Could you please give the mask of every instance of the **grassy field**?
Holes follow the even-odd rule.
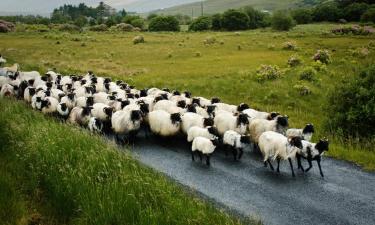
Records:
[[[17,61],[25,69],[36,69],[43,71],[49,68],[54,68],[63,73],[81,73],[91,70],[100,75],[106,75],[122,79],[140,88],[153,86],[192,91],[194,95],[199,95],[207,97],[217,96],[226,102],[236,104],[246,102],[252,107],[268,111],[278,111],[289,116],[291,127],[301,127],[310,122],[316,126],[315,140],[327,135],[331,141],[330,156],[354,162],[370,170],[375,170],[375,153],[372,143],[359,144],[356,140],[343,140],[335,134],[329,134],[323,131],[324,121],[330,116],[325,114],[326,96],[334,89],[337,82],[355,74],[363,67],[373,64],[375,60],[374,48],[367,47],[371,51],[366,57],[352,53],[373,43],[374,36],[336,36],[328,33],[329,29],[338,25],[326,24],[311,24],[297,27],[291,31],[280,33],[267,29],[242,32],[164,33],[142,33],[146,40],[145,44],[133,45],[132,40],[136,33],[87,33],[73,34],[56,32],[42,33],[13,33],[0,35],[0,52],[12,61]],[[300,81],[299,75],[306,66],[314,66],[312,57],[318,49],[328,49],[334,61],[317,74],[315,82]],[[285,73],[281,79],[259,83],[256,78],[256,70],[263,64],[278,65]],[[289,57],[297,54],[303,61],[303,65],[290,69],[287,64]],[[313,92],[309,95],[301,96],[295,85],[305,85]],[[294,42],[298,49],[293,51],[282,49],[283,43],[288,41]],[[216,44],[204,45],[204,40],[216,38]]]
[[[188,194],[163,176],[141,165],[125,152],[119,152],[115,146],[103,139],[78,128],[63,124],[51,118],[47,118],[40,113],[33,111],[22,102],[18,102],[14,100],[0,99],[0,218],[1,224],[73,224],[77,225],[86,224],[94,225],[119,224],[240,224],[240,222],[200,200],[192,194]],[[251,221],[246,219],[245,223],[255,224]]]

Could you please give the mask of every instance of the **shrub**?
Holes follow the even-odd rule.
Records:
[[[314,68],[309,66],[309,67],[304,68],[301,72],[300,75],[300,80],[313,81],[317,80],[316,79],[316,77],[315,77],[317,72],[316,71]]]
[[[295,20],[297,24],[306,24],[311,23],[313,18],[312,17],[312,11],[309,9],[299,9],[292,11],[292,13],[291,14],[294,20]]]
[[[312,14],[313,18],[313,20],[317,22],[326,21],[336,22],[337,21],[341,18],[341,13],[339,8],[338,7],[336,2],[328,2],[320,4],[319,5],[315,7]]]
[[[268,14],[262,12],[253,8],[254,7],[248,6],[243,8],[243,11],[248,15],[249,19],[248,27],[251,29],[255,29],[261,27],[266,27],[268,24],[269,26],[267,19]]]
[[[274,65],[261,65],[256,72],[256,77],[259,82],[262,82],[266,80],[274,80],[282,77],[283,75],[283,73],[278,66]]]
[[[71,24],[62,24],[58,26],[58,30],[60,31],[69,32],[80,31],[80,28],[78,26]]]
[[[0,33],[5,33],[10,32],[14,30],[15,30],[15,25],[13,23],[2,20],[0,20]]]
[[[374,137],[375,133],[375,100],[374,102],[375,90],[374,86],[375,80],[375,66],[373,65],[359,73],[359,76],[351,76],[347,78],[333,90],[330,95],[327,107],[328,111],[326,122],[327,122],[327,127],[330,131],[335,132],[339,129],[346,136],[358,136],[362,138]]]
[[[111,30],[120,31],[126,32],[130,32],[134,30],[134,29],[133,25],[125,23],[122,23],[118,24],[114,26],[111,27]]]
[[[209,30],[211,27],[211,21],[210,17],[204,16],[202,16],[194,20],[193,21],[189,26],[189,31],[200,31]]]
[[[302,62],[301,58],[297,55],[292,55],[294,56],[291,56],[288,60],[287,64],[291,67],[295,67],[302,64]]]
[[[133,38],[133,44],[135,44],[144,43],[145,41],[143,36],[140,35]]]
[[[368,10],[369,6],[368,4],[364,3],[354,3],[344,8],[344,18],[348,21],[359,21],[361,18],[362,14],[363,14]]]
[[[354,57],[365,58],[370,52],[368,48],[362,47],[363,48],[359,48],[352,50],[351,49],[351,53]]]
[[[231,31],[236,30],[245,30],[248,28],[249,18],[247,14],[243,12],[238,10],[231,9],[224,12],[222,20],[222,27],[227,30]]]
[[[177,19],[173,16],[158,16],[151,19],[149,26],[149,30],[152,31],[179,31],[180,29],[179,23]]]
[[[325,64],[318,60],[318,61],[313,62],[311,65],[317,72],[327,72],[327,68],[326,64]]]
[[[364,22],[370,22],[375,23],[375,7],[371,7],[373,8],[369,8],[361,17],[361,21]]]
[[[220,14],[215,14],[211,16],[211,21],[212,29],[215,30],[221,30],[222,28],[222,15]]]
[[[108,29],[107,25],[103,24],[101,24],[99,25],[92,26],[88,29],[91,31],[101,32],[108,31]]]
[[[144,19],[140,18],[139,18],[132,20],[130,24],[135,27],[142,29],[144,29],[145,25],[145,23]]]
[[[318,50],[316,54],[313,56],[313,60],[315,61],[319,61],[325,64],[329,64],[331,61],[331,57],[328,51],[329,50]]]
[[[273,29],[281,31],[287,31],[294,27],[295,26],[295,22],[291,16],[284,12],[279,11],[279,12],[274,13],[271,19],[271,24]]]
[[[331,32],[337,35],[345,35],[349,34],[358,35],[368,35],[373,34],[375,33],[375,29],[369,26],[364,26],[354,25],[352,26],[343,26],[337,27],[331,30]]]
[[[294,89],[298,91],[301,96],[304,96],[312,94],[312,92],[308,86],[301,84],[297,84],[293,86]]]
[[[294,42],[288,41],[289,42],[284,42],[282,48],[282,49],[287,50],[296,50],[297,48],[296,44]]]

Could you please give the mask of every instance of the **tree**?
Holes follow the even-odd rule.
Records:
[[[222,15],[220,14],[215,14],[211,16],[211,25],[213,30],[221,30],[222,28]]]
[[[85,26],[87,24],[87,20],[85,16],[82,15],[78,17],[74,22],[75,25],[81,28]]]
[[[265,21],[266,14],[258,10],[257,10],[250,6],[248,6],[243,8],[243,11],[248,15],[249,19],[248,28],[253,29],[266,26],[265,25]]]
[[[151,31],[180,31],[180,28],[178,20],[173,16],[158,16],[150,20],[149,29]]]
[[[312,17],[312,13],[310,9],[297,9],[293,11],[292,10],[291,14],[293,18],[297,23],[298,24],[306,24],[311,23],[313,18]]]
[[[337,21],[342,17],[340,9],[338,7],[337,3],[333,2],[326,2],[328,3],[323,3],[319,5],[314,8],[312,16],[313,16],[313,20],[319,22],[324,21],[328,21],[335,22]]]
[[[222,26],[223,28],[231,31],[236,30],[244,30],[248,28],[249,20],[249,18],[247,14],[243,12],[238,10],[231,9],[224,12],[222,19]]]
[[[211,27],[211,18],[206,16],[201,16],[194,20],[193,21],[190,25],[189,27],[189,31],[200,31],[209,30]]]
[[[147,17],[148,22],[149,21],[156,17],[158,17],[158,15],[154,13],[149,14]]]
[[[291,16],[287,13],[282,11],[277,11],[279,12],[274,13],[271,19],[271,24],[273,29],[283,31],[287,31],[291,29],[291,28],[295,26],[295,22]]]
[[[361,16],[361,21],[366,22],[371,22],[375,23],[375,7],[373,7],[369,9]]]
[[[353,3],[344,8],[344,18],[349,21],[359,21],[362,15],[363,14],[369,9],[369,5],[365,3]]]

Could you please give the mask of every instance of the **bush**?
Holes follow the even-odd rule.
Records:
[[[271,24],[273,29],[281,31],[287,31],[294,27],[295,26],[295,22],[292,17],[284,12],[279,11],[274,14],[271,19]]]
[[[99,25],[92,26],[88,29],[91,31],[101,32],[108,31],[108,29],[107,25],[103,24],[101,24]]]
[[[145,41],[143,36],[140,35],[135,37],[134,36],[133,43],[134,44],[144,43]]]
[[[79,31],[81,30],[80,27],[77,26],[72,24],[63,24],[59,25],[58,29],[59,31],[70,32]]]
[[[312,16],[313,16],[313,20],[317,22],[325,21],[329,21],[334,22],[338,21],[341,17],[342,16],[339,8],[336,2],[326,2],[328,3],[323,3],[318,5],[313,11]]]
[[[282,49],[287,50],[296,50],[297,48],[296,44],[293,42],[288,41],[288,42],[283,43]]]
[[[211,17],[211,21],[212,29],[215,30],[221,30],[222,28],[222,15],[220,14],[215,14]]]
[[[313,18],[312,15],[312,11],[309,9],[299,9],[292,11],[292,13],[291,14],[294,20],[295,20],[297,24],[306,24],[311,23]]]
[[[344,35],[348,34],[359,35],[368,35],[373,34],[375,33],[375,29],[369,26],[364,26],[355,25],[351,26],[342,26],[332,29],[331,32],[338,35]]]
[[[375,7],[373,7],[369,9],[361,16],[361,21],[364,22],[370,22],[375,23]]]
[[[261,65],[261,66],[256,72],[256,77],[259,82],[262,82],[266,80],[274,80],[282,77],[283,75],[283,73],[278,66],[274,65]]]
[[[145,23],[144,19],[140,18],[132,20],[130,24],[135,27],[137,27],[141,29],[144,29],[145,25]]]
[[[131,24],[121,23],[119,24],[118,24],[114,26],[111,27],[111,30],[121,31],[126,32],[130,32],[134,30],[134,28]]]
[[[179,31],[180,29],[179,23],[177,19],[173,16],[157,16],[159,17],[155,17],[150,21],[149,28],[150,31]]]
[[[300,80],[313,81],[317,80],[316,79],[316,77],[315,77],[317,73],[315,69],[314,68],[309,66],[309,67],[304,68],[301,72],[300,75]]]
[[[362,14],[363,14],[369,9],[369,5],[365,3],[354,3],[344,8],[344,18],[348,21],[359,21],[361,18]]]
[[[340,85],[334,89],[330,95],[327,107],[328,111],[327,118],[327,126],[331,130],[329,131],[336,132],[339,128],[345,136],[358,136],[362,138],[372,138],[375,134],[375,99],[374,101],[375,91],[374,85],[375,83],[375,67],[374,65],[364,70],[357,76],[353,76],[344,80]]]
[[[245,30],[248,28],[249,18],[247,14],[243,12],[238,10],[231,9],[224,12],[222,19],[222,27],[227,30],[231,31],[236,30]]]
[[[251,29],[255,29],[261,27],[265,27],[268,25],[269,25],[267,21],[266,22],[268,14],[262,12],[253,8],[254,7],[248,6],[243,8],[243,11],[248,15],[249,19],[248,27]]]
[[[200,31],[209,30],[211,27],[211,21],[210,17],[204,16],[202,16],[194,20],[193,21],[189,26],[189,31]]]
[[[298,55],[294,55],[292,56],[291,56],[288,60],[287,64],[291,67],[295,67],[302,64],[302,60]]]
[[[355,57],[363,58],[367,57],[370,52],[368,48],[366,48],[362,47],[364,48],[359,48],[352,50],[351,49],[351,54]]]
[[[321,63],[328,64],[331,62],[331,57],[328,51],[329,50],[318,50],[316,54],[313,56],[313,60],[316,61],[320,61]]]
[[[304,96],[312,94],[312,92],[308,86],[301,84],[297,84],[293,86],[294,89],[298,91],[301,96]]]

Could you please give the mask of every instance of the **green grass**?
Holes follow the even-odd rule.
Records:
[[[103,138],[93,135],[79,128],[60,123],[52,118],[44,117],[41,113],[33,111],[22,102],[11,99],[0,99],[0,213],[1,224],[33,224],[29,221],[42,220],[41,224],[98,224],[103,225],[108,224],[239,224],[240,222],[190,194],[186,192],[163,176],[141,165],[125,152],[119,152],[113,144],[106,142]],[[246,219],[245,223],[254,223]]]
[[[375,36],[336,36],[328,33],[336,24],[311,24],[298,26],[289,32],[276,32],[269,29],[260,29],[236,33],[232,32],[172,33],[141,33],[145,38],[146,44],[132,45],[132,39],[139,34],[129,33],[89,33],[74,34],[54,32],[44,33],[13,33],[0,35],[1,46],[0,52],[12,61],[18,61],[24,69],[36,69],[43,71],[49,68],[55,68],[61,72],[81,73],[91,70],[100,75],[106,75],[122,79],[140,88],[153,86],[192,91],[194,95],[199,95],[207,97],[218,96],[224,101],[235,105],[245,101],[252,107],[267,111],[278,111],[289,116],[291,127],[302,127],[307,123],[314,123],[317,131],[314,141],[327,135],[331,142],[329,155],[357,163],[366,169],[375,170],[375,152],[371,143],[360,144],[356,141],[343,140],[334,134],[323,132],[324,120],[329,117],[325,113],[327,95],[334,90],[337,82],[355,74],[362,68],[372,64],[375,60],[375,49],[371,48],[368,56],[361,58],[352,54],[351,50],[367,46]],[[317,72],[314,82],[300,81],[300,73],[302,69],[313,64],[312,57],[318,49],[329,49],[333,62],[327,66],[326,71]],[[256,71],[263,64],[277,65],[285,72],[283,78],[262,83],[257,82]],[[286,65],[289,57],[296,54],[304,61],[301,66],[290,68]],[[295,86],[301,84],[307,86],[313,91],[311,95],[301,96]],[[296,42],[297,51],[282,50],[283,43],[288,41]],[[218,43],[211,45],[204,45],[204,40],[210,37],[215,37]],[[82,47],[81,43],[86,43],[86,47]]]

